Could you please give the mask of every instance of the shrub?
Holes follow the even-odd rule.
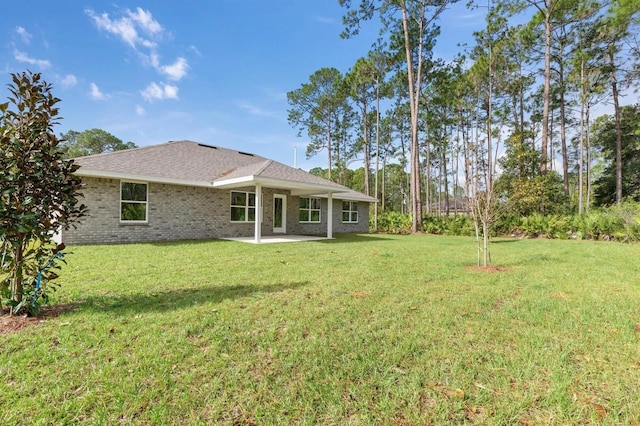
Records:
[[[411,215],[391,211],[393,212],[385,212],[378,216],[378,230],[381,232],[393,234],[411,234]]]
[[[473,221],[470,216],[458,215],[445,218],[446,226],[445,233],[448,235],[465,236],[469,236],[474,235],[474,226]]]
[[[445,220],[442,217],[425,215],[422,220],[421,230],[426,233],[439,235],[443,234],[446,228]]]

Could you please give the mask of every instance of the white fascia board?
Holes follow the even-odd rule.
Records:
[[[82,177],[91,177],[135,181],[159,183],[171,184],[185,186],[207,187],[211,188],[213,186],[213,182],[201,181],[196,181],[150,176],[126,173],[112,172],[108,172],[97,170],[93,170],[82,167],[73,174]]]
[[[379,201],[372,197],[362,196],[351,196],[347,194],[343,194],[339,192],[332,193],[332,198],[335,199],[349,201],[354,201],[375,203]],[[317,198],[328,198],[328,194],[320,194],[314,193],[316,194],[304,194],[310,196]]]
[[[236,178],[230,179],[226,179],[218,180],[213,182],[213,188],[234,188],[246,186],[256,183],[253,176],[243,176]]]
[[[334,187],[330,185],[323,185],[273,178],[250,175],[236,178],[219,180],[214,182],[213,186],[217,188],[229,188],[246,186],[258,183],[265,187],[291,190],[292,195],[319,193],[317,191],[336,192],[343,192],[344,189]]]
[[[290,191],[291,195],[294,196],[310,196],[323,198],[327,198],[329,194],[325,193],[319,195],[316,189],[303,190],[301,189],[295,189]]]
[[[343,192],[345,189],[329,185],[318,184],[295,181],[264,177],[257,177],[255,181],[262,183],[263,185],[275,188],[279,188],[288,189],[294,191],[303,191],[308,192],[312,191],[317,193],[318,191],[335,193],[336,192]]]

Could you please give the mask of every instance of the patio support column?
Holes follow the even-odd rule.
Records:
[[[332,193],[330,192],[328,193],[327,224],[327,238],[330,239],[332,238],[333,216],[333,204]]]
[[[259,244],[261,241],[261,229],[262,207],[262,203],[261,184],[256,183],[255,188],[255,204],[256,202],[255,211],[255,224],[254,239],[256,244]]]

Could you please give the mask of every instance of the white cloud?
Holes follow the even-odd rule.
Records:
[[[192,52],[201,57],[202,55],[200,51],[198,50],[196,46],[192,45],[188,47],[188,50]]]
[[[158,54],[158,42],[165,36],[165,31],[161,24],[154,18],[151,12],[139,7],[134,11],[127,9],[120,18],[111,18],[108,13],[97,14],[93,9],[86,9],[85,13],[91,18],[99,30],[115,36],[132,48],[146,64],[151,65],[157,72],[173,81],[179,81],[186,75],[189,68],[187,60],[179,56],[174,63],[163,65]]]
[[[152,52],[148,57],[148,59],[150,63],[152,66],[153,67],[157,69],[160,67],[159,58],[158,54],[154,52]]]
[[[138,6],[135,13],[127,9],[127,13],[132,20],[137,23],[144,30],[148,33],[152,35],[162,33],[163,29],[161,25],[155,20],[150,12],[146,11],[139,7]]]
[[[236,101],[236,105],[243,109],[252,115],[266,117],[271,117],[275,115],[273,111],[270,111],[259,107],[248,102],[242,101]]]
[[[167,84],[158,85],[156,82],[152,82],[144,90],[140,92],[142,96],[146,101],[151,102],[154,100],[178,99],[178,93],[179,89],[175,86]]]
[[[102,92],[96,84],[92,82],[90,85],[90,95],[91,99],[96,100],[105,100],[110,96]]]
[[[51,65],[50,61],[46,60],[37,59],[29,57],[27,54],[18,50],[14,50],[14,57],[18,62],[25,63],[32,65],[35,65],[42,69],[48,69]]]
[[[156,44],[154,41],[140,36],[139,30],[151,36],[158,36],[163,32],[163,28],[153,17],[151,13],[138,7],[135,13],[127,9],[127,15],[117,19],[111,19],[108,13],[97,14],[91,9],[86,9],[85,12],[93,21],[99,30],[105,31],[116,36],[135,49],[138,45],[151,49],[155,48]]]
[[[137,116],[144,116],[146,113],[145,109],[141,106],[140,105],[136,105],[135,111]]]
[[[160,72],[168,76],[170,80],[178,81],[182,79],[186,74],[189,67],[187,62],[185,58],[179,57],[173,64],[169,65],[162,66],[159,68]]]
[[[16,32],[20,37],[21,39],[24,44],[30,44],[32,36],[30,33],[28,33],[24,27],[19,26],[16,28]]]
[[[75,86],[77,83],[77,78],[72,74],[66,74],[60,81],[61,86],[64,88],[69,88]]]

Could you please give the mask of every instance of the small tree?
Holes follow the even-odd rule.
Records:
[[[0,291],[3,299],[8,299],[11,314],[26,312],[31,315],[39,314],[41,302],[47,302],[47,282],[58,278],[54,271],[65,247],[53,243],[53,235],[62,228],[66,230],[86,214],[86,206],[77,204],[81,186],[81,179],[72,173],[79,167],[71,160],[65,160],[59,147],[60,141],[52,130],[57,123],[58,109],[56,105],[60,100],[51,94],[51,85],[41,79],[41,74],[28,71],[12,75],[12,83],[8,84],[10,95],[9,102],[0,105],[0,209]]]

